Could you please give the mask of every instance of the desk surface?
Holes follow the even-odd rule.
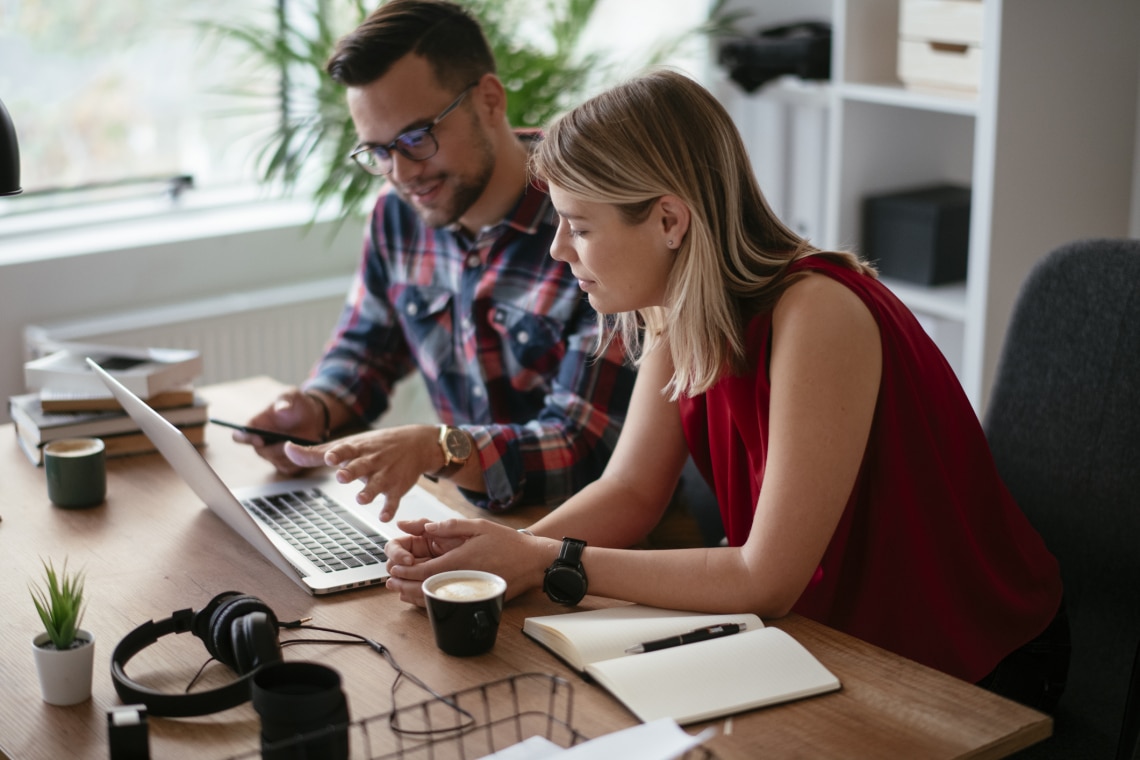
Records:
[[[10,425],[0,428],[0,474],[4,496],[0,503],[0,535],[5,571],[0,581],[0,606],[8,620],[0,635],[0,748],[14,759],[107,758],[106,712],[119,703],[108,671],[111,651],[123,636],[143,621],[168,617],[175,609],[199,608],[220,591],[237,590],[262,598],[284,621],[311,615],[314,624],[362,633],[384,644],[403,667],[443,694],[519,673],[535,672],[561,675],[573,685],[573,727],[590,738],[635,724],[636,719],[604,691],[585,682],[520,632],[525,616],[563,611],[536,592],[513,601],[506,608],[497,644],[491,653],[473,658],[451,658],[435,649],[426,615],[379,587],[319,598],[309,597],[209,512],[157,454],[108,460],[108,501],[93,510],[68,511],[53,507],[47,499],[43,469],[32,467],[18,451]],[[870,757],[928,758],[1001,757],[1050,735],[1050,718],[803,618],[792,616],[772,623],[793,635],[838,676],[844,687],[836,693],[734,716],[730,731],[706,744],[719,758]],[[28,583],[40,578],[42,557],[86,569],[89,606],[82,625],[97,636],[93,699],[73,707],[55,707],[42,702],[29,642],[42,628],[28,594]],[[256,751],[259,722],[249,704],[222,713],[190,719],[150,719],[150,747],[154,758],[220,758]],[[341,671],[354,720],[392,710],[390,689],[396,673],[366,647],[309,645],[285,648],[285,658],[321,661]],[[199,639],[186,635],[165,637],[130,661],[134,679],[167,692],[183,688],[208,657]],[[232,443],[229,431],[211,425],[205,455],[227,483],[237,487],[273,477],[270,469],[247,448]],[[274,381],[259,378],[202,389],[214,415],[242,420],[278,389]],[[228,682],[228,673],[217,664],[208,667],[201,688]],[[397,691],[398,707],[420,701],[427,696],[406,684]],[[453,491],[439,491],[442,499],[475,514]],[[530,522],[534,512],[504,519],[518,525]],[[606,605],[608,601],[588,597],[583,607]],[[302,636],[296,632],[282,632],[282,640]]]

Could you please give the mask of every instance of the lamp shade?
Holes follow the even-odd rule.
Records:
[[[19,150],[15,129],[10,117],[2,101],[0,101],[0,196],[13,195],[21,193]]]

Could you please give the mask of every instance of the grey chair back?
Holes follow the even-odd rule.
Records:
[[[1035,266],[1018,295],[983,424],[999,470],[1009,489],[1060,562],[1073,637],[1073,653],[1068,683],[1055,716],[1054,737],[1025,753],[1025,757],[1112,758],[1116,755],[1130,678],[1140,639],[1140,240],[1079,240],[1052,251]]]

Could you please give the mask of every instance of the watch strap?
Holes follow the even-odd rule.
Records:
[[[582,553],[586,545],[585,541],[568,537],[564,537],[557,562],[569,565],[580,566]]]
[[[550,599],[556,603],[566,605],[577,605],[586,594],[588,587],[588,580],[580,558],[586,546],[586,542],[579,539],[564,537],[559,555],[544,573],[543,590]],[[578,588],[562,589],[560,581],[567,577],[575,579]],[[563,590],[571,592],[564,595]],[[552,583],[552,578],[559,580]]]

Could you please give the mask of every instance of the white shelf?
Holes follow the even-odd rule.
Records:
[[[946,93],[908,89],[898,84],[845,83],[838,88],[840,96],[848,100],[930,111],[973,116],[978,112],[977,98],[975,94]]]
[[[969,185],[972,191],[967,282],[931,288],[890,279],[886,283],[925,324],[956,371],[976,410],[983,412],[1015,297],[1033,265],[1056,246],[1081,237],[1127,237],[1134,204],[1132,155],[1136,146],[1138,76],[1135,40],[1140,39],[1140,3],[1105,0],[984,0],[981,80],[977,94],[904,88],[897,76],[899,0],[831,0],[829,6],[810,0],[814,16],[829,13],[833,27],[831,83],[777,82],[751,111],[743,107],[745,136],[763,188],[794,186],[800,207],[821,161],[823,178],[815,187],[824,207],[815,242],[829,248],[860,249],[863,200],[870,195],[942,183]],[[755,26],[782,23],[806,13],[796,0],[730,0],[730,4],[750,10]],[[825,150],[798,150],[804,131],[797,120],[807,103],[818,103],[828,132]]]
[[[794,76],[788,75],[767,83],[760,92],[767,98],[794,105],[805,105],[823,107],[828,105],[832,87],[829,81],[804,80]]]
[[[917,315],[945,321],[933,336],[952,362],[976,410],[983,412],[1014,300],[1032,266],[1055,246],[1079,237],[1128,235],[1131,156],[1136,136],[1137,90],[1135,42],[1140,24],[1140,5],[1109,0],[984,0],[983,67],[977,95],[904,88],[897,78],[897,29],[899,0],[835,0],[834,124],[828,227],[838,244],[860,239],[859,203],[869,192],[947,182],[970,185],[972,193],[967,283],[929,288],[895,281],[888,284]]]
[[[934,286],[924,286],[884,277],[881,281],[913,311],[927,315],[964,323],[967,318],[966,282]]]

